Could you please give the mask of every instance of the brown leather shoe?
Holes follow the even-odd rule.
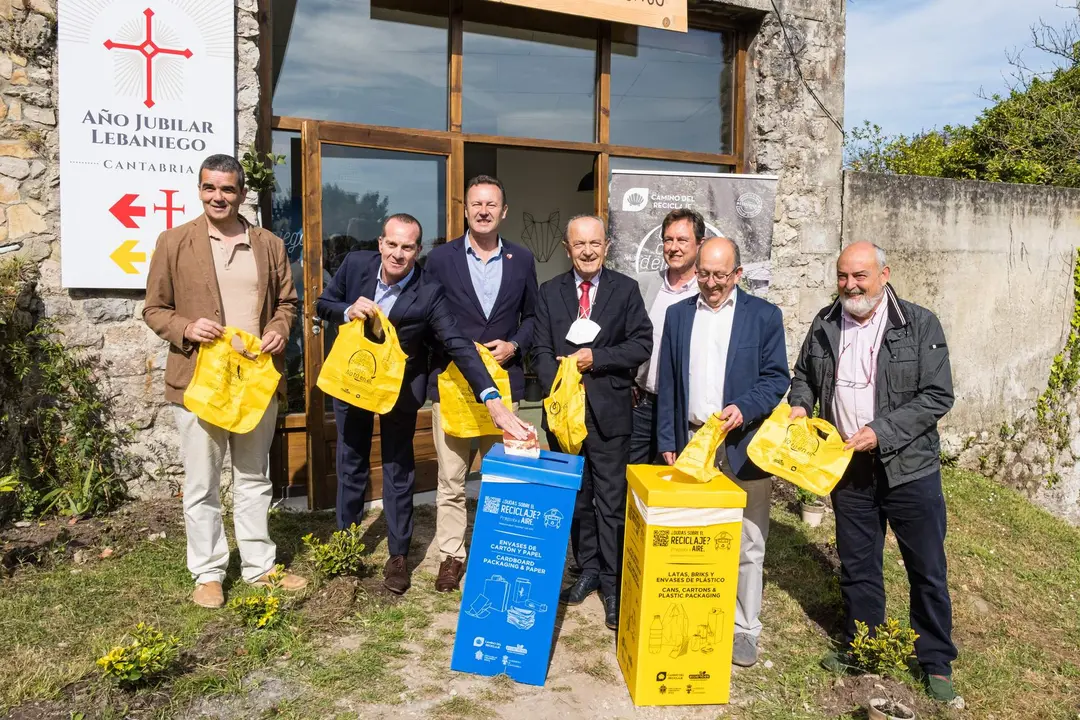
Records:
[[[215,581],[198,584],[193,592],[192,599],[195,604],[205,608],[218,609],[224,606],[225,602],[223,592],[222,583]]]
[[[455,558],[447,557],[440,565],[438,574],[435,584],[436,591],[446,593],[455,591],[460,588],[460,582],[464,574],[465,567],[463,562]]]
[[[400,595],[405,593],[409,589],[411,582],[407,567],[406,558],[402,555],[393,555],[387,561],[384,568],[384,586],[387,590]]]
[[[286,572],[281,572],[276,579],[277,587],[286,591],[297,591],[302,589],[307,586],[308,582],[306,578]],[[270,576],[273,570],[261,576],[251,584],[260,587],[271,587]]]

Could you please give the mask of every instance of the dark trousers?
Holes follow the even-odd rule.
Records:
[[[587,436],[582,449],[585,461],[581,487],[576,497],[574,514],[571,526],[571,542],[575,560],[583,575],[591,575],[600,578],[601,590],[605,596],[618,597],[621,572],[627,488],[626,469],[630,436],[624,435],[606,438],[598,431],[591,409],[586,409]],[[555,437],[549,433],[549,443],[553,449],[559,446]]]
[[[651,395],[639,389],[639,400],[633,411],[633,420],[632,433],[630,437],[629,458],[630,464],[657,464],[658,449],[656,432],[657,410],[655,395]]]
[[[837,548],[842,567],[840,584],[845,613],[844,641],[848,644],[856,633],[855,620],[863,621],[872,629],[886,620],[886,599],[883,575],[883,552],[886,523],[891,527],[897,539],[910,584],[910,625],[919,636],[915,644],[916,656],[923,670],[929,674],[950,676],[957,651],[952,641],[952,606],[947,584],[947,564],[944,543],[946,532],[946,510],[939,471],[896,487],[889,487],[884,468],[876,454],[855,453],[846,473],[831,495],[835,512]]]
[[[415,476],[415,465],[413,445],[417,414],[416,410],[404,410],[380,416],[380,432],[382,467],[382,493],[383,511],[387,522],[388,548],[391,555],[407,555],[413,530],[413,491]],[[374,425],[374,414],[335,399],[333,403],[337,430],[336,464],[338,483],[337,508],[337,523],[340,530],[361,522],[365,498],[370,480],[370,455]]]

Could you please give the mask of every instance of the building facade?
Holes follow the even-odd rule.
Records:
[[[285,238],[303,311],[288,348],[289,402],[271,458],[277,484],[308,494],[312,507],[333,504],[333,425],[313,381],[334,332],[316,322],[313,302],[348,250],[374,246],[383,217],[409,211],[424,224],[423,251],[464,232],[463,189],[467,177],[486,172],[505,182],[510,209],[503,236],[529,246],[538,257],[541,282],[570,267],[559,245],[563,224],[576,213],[606,213],[608,179],[613,168],[775,174],[779,177],[768,297],[784,309],[791,355],[814,314],[831,296],[831,262],[840,244],[845,0],[780,0],[690,1],[686,34],[479,0],[235,0],[237,155],[252,144],[284,156],[273,192],[248,198],[245,213]],[[18,253],[40,264],[43,311],[61,324],[67,344],[99,354],[113,399],[136,429],[138,446],[147,459],[145,493],[164,492],[179,469],[171,413],[163,411],[164,346],[141,322],[142,292],[63,290],[60,277],[58,129],[55,0],[0,0],[0,98],[0,204],[4,208],[0,253]],[[428,419],[422,412],[416,439],[421,488],[435,476]]]

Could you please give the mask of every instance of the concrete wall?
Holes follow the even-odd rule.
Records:
[[[1076,249],[1080,246],[1080,191],[1045,187],[850,173],[845,173],[843,243],[870,239],[888,251],[893,284],[901,296],[935,311],[942,323],[949,342],[957,404],[942,424],[944,449],[967,465],[1025,489],[1053,511],[1080,521],[1080,469],[1075,468],[1069,452],[1050,452],[1031,430],[1035,402],[1046,387],[1052,359],[1066,345],[1074,306],[1072,274]],[[1050,473],[1060,474],[1061,482],[1051,491],[1045,485]],[[1080,436],[1079,421],[1073,436]]]

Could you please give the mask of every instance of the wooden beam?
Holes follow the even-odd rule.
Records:
[[[597,49],[597,55],[596,112],[598,132],[596,138],[601,143],[610,143],[611,74],[611,24],[602,22],[599,27]]]
[[[330,144],[383,149],[390,149],[429,154],[449,155],[452,148],[452,141],[448,134],[439,136],[420,134],[411,131],[331,123],[320,123],[319,138],[321,142]]]
[[[447,209],[449,216],[447,224],[448,232],[448,238],[456,238],[465,234],[464,188],[465,182],[464,159],[464,141],[459,138],[452,142],[452,150],[448,166],[448,177],[447,190],[448,194]]]
[[[449,51],[449,105],[448,110],[449,130],[460,134],[462,127],[462,106],[463,60],[462,56],[463,36],[463,0],[450,0]]]
[[[302,205],[304,236],[303,248],[304,270],[304,300],[300,319],[304,334],[305,399],[307,435],[308,499],[309,509],[320,509],[334,506],[336,494],[331,492],[326,481],[327,449],[325,426],[325,402],[323,392],[315,385],[323,360],[321,327],[316,325],[314,303],[322,291],[322,238],[321,147],[318,121],[306,120],[301,126],[303,174]]]
[[[608,179],[610,171],[610,156],[605,153],[599,153],[596,158],[594,166],[594,213],[606,221],[608,217],[609,185]]]
[[[746,173],[748,165],[746,129],[747,125],[747,71],[749,34],[745,32],[738,32],[728,35],[736,42],[736,48],[734,56],[734,99],[733,108],[732,153],[736,159],[735,168],[738,173]]]
[[[271,117],[271,128],[277,130],[281,130],[300,131],[304,120],[301,118],[277,116],[276,115]]]

